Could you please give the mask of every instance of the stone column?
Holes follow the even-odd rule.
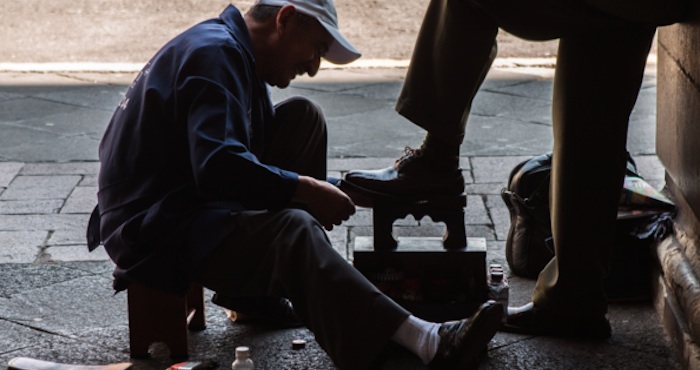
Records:
[[[656,277],[655,292],[657,310],[683,364],[690,369],[700,369],[700,279],[700,179],[700,11],[694,11],[688,21],[659,29],[658,38],[657,113],[657,153],[666,170],[666,188],[678,207],[678,214],[674,224],[674,233],[658,244],[656,249],[661,269]]]

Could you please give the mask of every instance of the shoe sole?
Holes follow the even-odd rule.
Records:
[[[452,195],[434,194],[400,195],[379,192],[365,188],[349,182],[340,180],[339,188],[350,195],[356,205],[369,208],[372,208],[378,204],[401,204],[399,205],[414,204],[419,205],[424,204],[439,208],[449,209],[466,207],[467,203],[467,198],[465,193]]]

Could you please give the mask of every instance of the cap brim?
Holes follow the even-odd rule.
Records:
[[[361,57],[361,53],[342,35],[338,29],[320,19],[319,21],[335,40],[329,47],[329,49],[324,56],[325,59],[334,64],[347,64]]]

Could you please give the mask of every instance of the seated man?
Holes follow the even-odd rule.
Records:
[[[688,0],[603,1],[599,0],[529,0],[509,2],[478,0],[431,0],[423,22],[403,89],[397,103],[397,112],[428,131],[421,148],[411,149],[392,167],[380,170],[348,172],[344,180],[345,188],[359,205],[370,204],[379,196],[390,196],[408,201],[448,195],[460,195],[464,190],[464,179],[459,168],[459,155],[472,102],[496,55],[496,38],[499,27],[517,36],[534,40],[560,39],[554,83],[552,117],[554,142],[551,184],[551,209],[555,256],[540,274],[529,305],[509,310],[506,328],[524,333],[574,336],[595,339],[607,339],[611,333],[603,284],[609,268],[618,203],[626,167],[626,142],[628,122],[640,88],[647,57],[657,26],[676,22],[687,12]]]
[[[343,65],[361,56],[338,30],[336,12],[332,0],[260,0],[244,15],[231,5],[218,18],[200,23],[171,40],[152,58],[137,77],[116,110],[101,142],[98,204],[88,230],[90,249],[102,242],[115,264],[116,290],[124,290],[132,281],[167,292],[183,293],[190,282],[196,282],[226,297],[272,297],[289,299],[299,320],[314,332],[318,342],[339,368],[356,370],[373,367],[385,347],[392,341],[409,349],[432,367],[451,369],[473,363],[494,335],[502,317],[502,306],[486,302],[471,318],[443,324],[419,320],[379,291],[333,249],[324,230],[340,224],[356,211],[348,195],[326,181],[326,127],[320,108],[304,98],[294,98],[273,106],[266,84],[284,88],[298,75],[316,75],[322,57]]]

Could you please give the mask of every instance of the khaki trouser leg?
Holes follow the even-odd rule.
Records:
[[[498,27],[493,20],[465,1],[445,0],[432,0],[425,15],[403,89],[397,103],[396,110],[411,121],[448,143],[461,143],[464,137],[466,122],[473,99],[496,55],[496,37]]]
[[[553,110],[554,149],[551,191],[552,228],[555,246],[555,257],[540,274],[533,296],[535,304],[563,314],[579,315],[600,314],[608,310],[602,283],[608,272],[611,252],[613,246],[617,207],[625,171],[627,129],[630,115],[637,98],[649,49],[655,30],[654,26],[629,25],[563,37],[560,42],[554,85]]]

